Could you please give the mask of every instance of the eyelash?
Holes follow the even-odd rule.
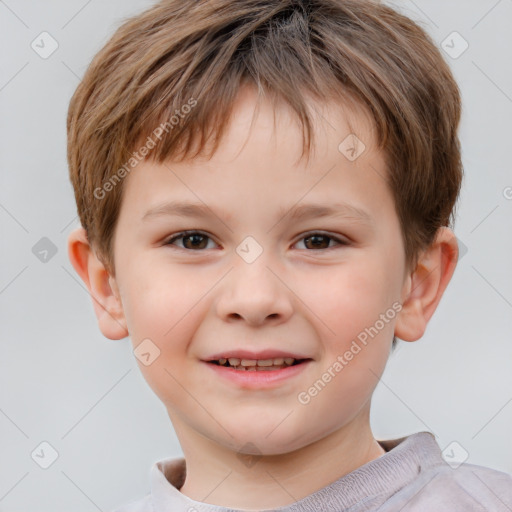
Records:
[[[350,244],[344,240],[326,233],[316,231],[312,231],[307,233],[300,239],[296,243],[316,235],[319,235],[337,243],[337,245],[333,247],[329,247],[324,249],[304,249],[307,251],[324,251],[335,248],[341,246],[349,246]],[[163,245],[172,245],[177,240],[185,238],[197,234],[210,239],[213,240],[210,236],[205,233],[198,231],[191,230],[178,233],[166,241]],[[179,247],[177,248],[190,252],[202,252],[207,249],[199,249],[197,250]]]

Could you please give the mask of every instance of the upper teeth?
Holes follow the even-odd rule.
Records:
[[[228,361],[231,366],[243,366],[247,367],[254,366],[279,366],[284,364],[288,365],[292,365],[296,359],[288,357],[284,358],[277,358],[261,360],[256,360],[233,358],[228,359],[224,358],[219,359],[219,364],[224,365]]]

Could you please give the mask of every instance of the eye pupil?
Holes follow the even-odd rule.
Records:
[[[204,248],[201,244],[201,240],[199,239],[203,239],[203,246],[204,244],[204,240],[207,238],[203,235],[199,234],[190,234],[192,235],[188,235],[183,238],[184,242],[185,247],[186,246],[185,241],[188,240],[194,240],[192,243],[192,247],[198,248],[196,247]]]
[[[330,238],[325,235],[315,235],[305,238],[305,241],[312,241],[314,248],[318,248],[319,245],[322,245],[322,241],[321,241],[323,238],[324,242]],[[327,243],[327,247],[329,245],[328,241]],[[320,243],[319,241],[320,238]]]

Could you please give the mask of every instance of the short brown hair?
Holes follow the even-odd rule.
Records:
[[[363,105],[374,121],[379,147],[383,149],[388,170],[387,178],[401,227],[408,266],[415,266],[419,252],[431,244],[439,227],[452,224],[463,173],[457,132],[461,110],[460,92],[447,63],[425,30],[402,13],[373,0],[165,0],[123,23],[92,61],[71,100],[67,119],[69,168],[80,219],[89,240],[110,273],[114,276],[113,237],[122,199],[123,179],[99,200],[96,193],[133,157],[132,152],[184,105],[196,102],[172,129],[167,129],[147,158],[158,162],[201,155],[213,135],[212,155],[217,148],[228,122],[233,104],[242,84],[252,85],[291,106],[301,122],[304,136],[303,152],[309,153],[313,136],[306,97],[349,99]]]

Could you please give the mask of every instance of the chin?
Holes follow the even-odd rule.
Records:
[[[276,421],[271,428],[255,428],[253,424],[244,429],[240,429],[236,432],[231,432],[235,438],[229,440],[230,449],[237,452],[249,455],[260,456],[269,456],[286,454],[302,448],[312,442],[311,433],[294,431],[289,428],[278,426],[280,421]]]

